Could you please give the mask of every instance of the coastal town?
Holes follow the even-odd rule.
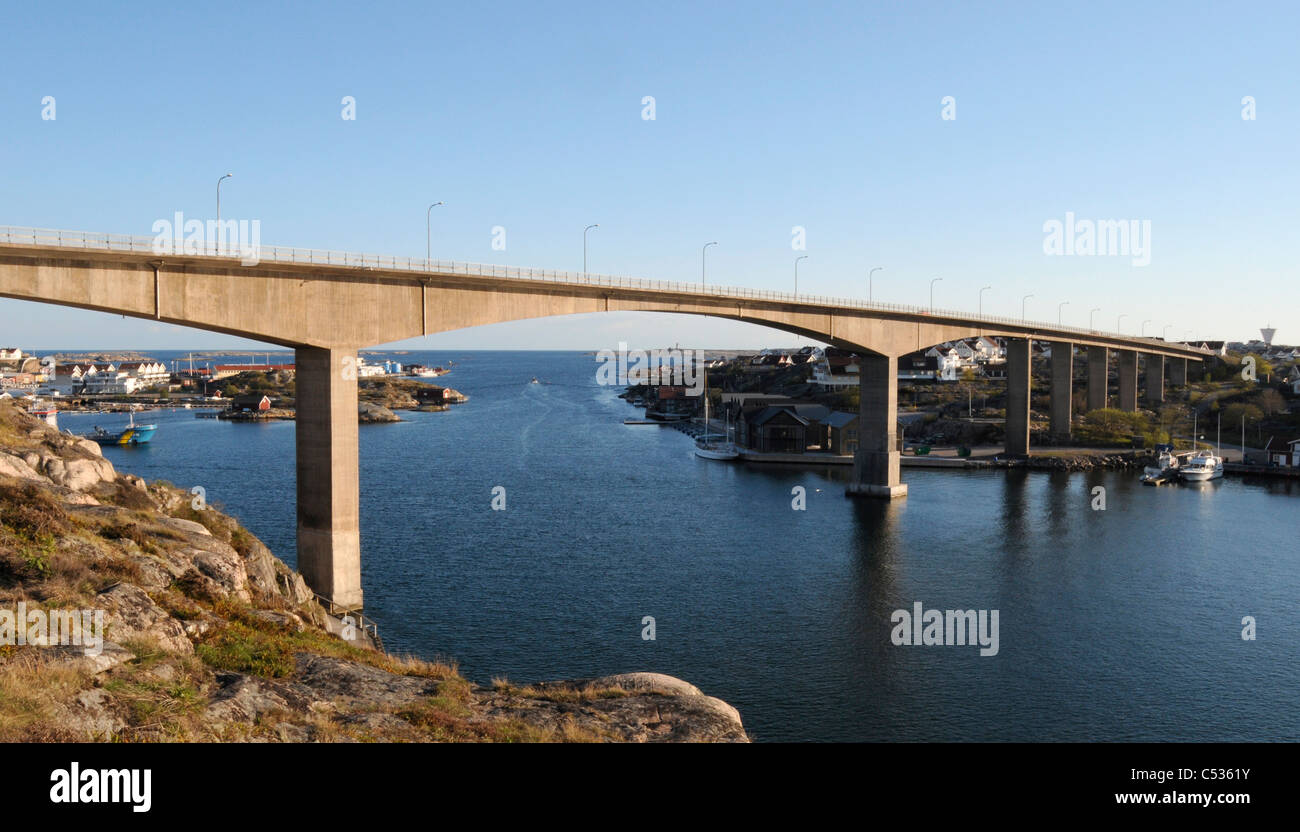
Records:
[[[1214,355],[1184,391],[1168,390],[1163,402],[1129,411],[1118,408],[1111,393],[1104,407],[1089,408],[1084,372],[1077,372],[1071,393],[1075,427],[1068,439],[1052,435],[1048,429],[1048,378],[1052,343],[1032,343],[1031,431],[1040,467],[1092,467],[1101,459],[1110,467],[1135,467],[1163,445],[1181,449],[1226,446],[1225,454],[1244,470],[1291,474],[1300,472],[1300,347],[1272,344],[1273,329],[1264,329],[1261,339],[1244,342],[1200,341],[1186,343]],[[621,396],[644,412],[645,419],[628,419],[628,424],[667,424],[694,436],[719,437],[743,461],[815,464],[852,464],[858,442],[859,366],[856,354],[832,347],[806,346],[794,349],[765,349],[752,353],[708,353],[697,375],[707,378],[708,424],[704,424],[705,398],[666,371],[637,380]],[[943,343],[898,359],[898,441],[905,465],[942,466],[1003,461],[1007,352],[999,337],[978,337]],[[1113,361],[1107,369],[1107,388],[1118,387],[1118,369]],[[1082,362],[1082,350],[1071,358]]]
[[[162,407],[194,409],[199,417],[246,421],[295,418],[296,374],[293,361],[251,360],[238,363],[216,362],[193,356],[166,362],[135,354],[30,354],[17,347],[0,348],[0,398],[26,400],[28,411],[57,426],[57,412],[134,412]],[[464,393],[429,382],[450,372],[450,367],[405,364],[389,359],[373,362],[360,355],[354,368],[359,390],[358,418],[362,422],[397,422],[394,410],[444,411],[451,405],[468,401]]]

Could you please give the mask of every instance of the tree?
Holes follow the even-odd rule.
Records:
[[[1257,424],[1263,417],[1263,411],[1253,404],[1237,402],[1229,405],[1223,409],[1221,425],[1226,428],[1241,429],[1243,419],[1249,424]]]
[[[1265,415],[1273,415],[1285,412],[1287,409],[1286,402],[1278,391],[1274,389],[1265,389],[1255,396],[1253,402]]]

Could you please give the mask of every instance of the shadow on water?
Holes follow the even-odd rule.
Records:
[[[881,660],[889,657],[888,622],[896,605],[898,576],[904,555],[900,540],[901,517],[906,508],[903,500],[882,500],[851,498],[853,521],[850,540],[853,556],[851,563],[851,609],[847,610],[850,628],[858,637],[855,641],[868,647],[870,660]]]

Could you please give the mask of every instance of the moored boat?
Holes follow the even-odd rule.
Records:
[[[1160,444],[1156,446],[1157,456],[1155,465],[1145,467],[1141,480],[1144,482],[1168,478],[1172,474],[1177,472],[1180,464],[1179,458],[1174,454],[1172,444]]]
[[[157,429],[157,424],[135,425],[134,420],[134,411],[132,411],[128,426],[122,430],[113,432],[96,425],[94,431],[84,435],[84,438],[90,439],[102,445],[137,445],[149,443]]]
[[[697,456],[708,459],[721,460],[733,460],[739,457],[739,451],[730,438],[729,412],[725,426],[726,434],[709,434],[710,419],[707,374],[707,369],[704,376],[704,418],[703,433],[696,438],[694,452]]]
[[[1180,466],[1178,473],[1183,480],[1193,482],[1201,482],[1221,478],[1224,472],[1223,459],[1210,451],[1204,450],[1196,453]]]

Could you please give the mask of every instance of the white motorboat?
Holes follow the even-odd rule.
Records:
[[[1196,453],[1179,467],[1179,476],[1186,481],[1195,482],[1207,481],[1223,477],[1223,459],[1209,450],[1204,450]]]
[[[1171,444],[1162,444],[1156,446],[1158,452],[1155,466],[1145,466],[1141,480],[1144,482],[1166,478],[1178,471],[1180,464],[1179,456],[1175,455]]]
[[[1191,482],[1202,482],[1221,478],[1224,472],[1223,459],[1219,452],[1212,452],[1208,450],[1199,450],[1180,465],[1179,475],[1183,480]],[[1221,443],[1221,414],[1219,428],[1219,443],[1215,444],[1217,449]],[[1197,421],[1194,414],[1194,427],[1193,436],[1197,437],[1196,429]]]

